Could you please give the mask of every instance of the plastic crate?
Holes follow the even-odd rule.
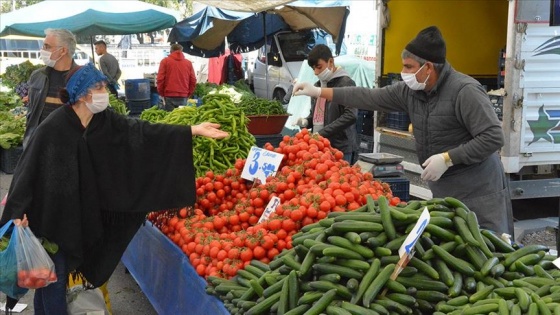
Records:
[[[503,112],[503,96],[499,95],[489,95],[489,97],[490,99],[495,112],[499,119],[500,120],[502,120]]]
[[[361,134],[371,136],[373,135],[373,112],[371,111],[363,110],[359,110],[357,116],[356,128],[357,134]]]
[[[277,135],[254,135],[254,136],[256,140],[256,145],[260,148],[264,148],[264,145],[269,142],[273,147],[277,148],[282,140],[284,135],[280,134],[275,134]]]
[[[11,148],[7,150],[3,149],[0,149],[0,170],[7,174],[13,174],[23,150],[23,147],[19,147]]]
[[[371,136],[360,134],[359,136],[360,140],[358,149],[359,153],[371,153],[373,152],[374,144],[374,140],[373,136]]]
[[[404,112],[390,112],[387,116],[387,127],[393,129],[399,130],[408,131],[408,129],[410,122],[409,116]]]
[[[136,101],[127,100],[126,105],[129,110],[129,114],[132,115],[136,115],[140,114],[143,110],[148,109],[153,105],[151,105],[151,101],[149,98],[148,100]]]
[[[410,189],[410,182],[408,178],[401,176],[396,177],[381,177],[375,178],[380,181],[387,183],[391,188],[393,196],[399,197],[403,201],[408,201],[410,197],[409,193]]]

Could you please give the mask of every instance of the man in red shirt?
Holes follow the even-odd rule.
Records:
[[[195,89],[196,81],[196,77],[193,68],[192,63],[186,59],[183,53],[183,47],[179,44],[172,44],[170,54],[160,62],[159,70],[157,76],[157,86],[158,94],[163,97],[165,110],[170,111],[179,106],[186,105],[188,97],[192,95]]]

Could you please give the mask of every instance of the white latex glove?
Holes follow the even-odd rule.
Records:
[[[293,95],[296,96],[304,95],[316,98],[319,98],[321,93],[321,88],[317,87],[312,84],[308,82],[299,82],[294,85],[293,90]]]
[[[306,118],[300,117],[302,118],[298,118],[295,123],[293,123],[294,126],[298,126],[302,128],[307,126],[308,124],[308,122]]]
[[[445,162],[445,158],[443,153],[433,155],[426,160],[422,165],[424,169],[421,175],[421,180],[432,181],[437,181],[450,166]]]

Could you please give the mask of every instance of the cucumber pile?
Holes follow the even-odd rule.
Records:
[[[383,195],[376,202],[369,195],[367,205],[351,212],[332,212],[323,220],[304,227],[292,237],[293,248],[282,252],[267,265],[255,259],[230,280],[214,277],[208,277],[207,292],[220,298],[231,314],[354,314],[358,315],[395,314],[560,314],[560,272],[551,262],[557,257],[547,254],[548,248],[541,245],[513,246],[488,230],[480,229],[475,213],[470,211],[461,201],[450,197],[433,199],[428,201],[412,201],[404,206],[391,207]],[[398,250],[417,221],[425,206],[430,211],[431,219],[415,247],[415,255],[394,281],[390,278],[399,260]]]

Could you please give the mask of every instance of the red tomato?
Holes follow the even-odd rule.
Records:
[[[253,250],[253,254],[254,258],[259,259],[261,259],[265,257],[266,255],[266,251],[263,247],[259,246],[256,246]]]

